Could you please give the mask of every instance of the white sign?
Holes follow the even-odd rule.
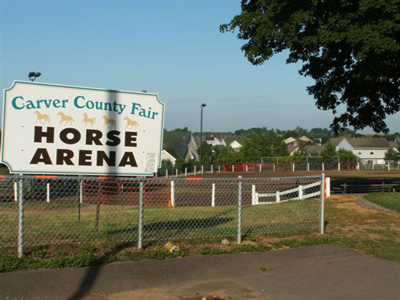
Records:
[[[151,176],[161,164],[161,158],[164,118],[164,104],[158,98],[157,94],[107,90],[39,83],[15,81],[12,87],[4,91],[3,108],[3,127],[1,161],[9,167],[11,173],[110,175],[135,176]]]

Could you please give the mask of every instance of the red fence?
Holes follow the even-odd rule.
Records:
[[[242,164],[226,164],[222,165],[222,171],[227,172],[244,172],[249,171],[247,172],[262,171],[273,171],[274,169],[274,164],[270,163],[244,163]]]

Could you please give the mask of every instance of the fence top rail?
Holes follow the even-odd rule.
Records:
[[[74,180],[78,181],[83,180],[89,181],[108,182],[160,182],[183,181],[225,181],[229,182],[242,180],[243,181],[271,181],[294,180],[317,179],[321,179],[321,175],[303,176],[270,177],[251,177],[247,178],[231,177],[217,177],[213,178],[197,177],[183,177],[179,178],[175,177],[166,178],[164,177],[160,178],[122,177],[101,177],[79,176],[55,176],[53,175],[49,176],[21,175],[12,175],[0,176],[0,180],[18,180],[22,179],[39,180],[53,181],[66,180]]]

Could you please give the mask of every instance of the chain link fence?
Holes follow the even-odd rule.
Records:
[[[26,247],[54,245],[88,244],[97,242],[136,243],[140,249],[146,244],[174,240],[222,237],[227,238],[237,238],[238,243],[248,236],[265,234],[320,230],[323,234],[324,210],[322,176],[243,179],[201,178],[175,178],[165,179],[67,177],[45,176],[7,176],[0,179],[0,248],[18,248],[21,255]]]

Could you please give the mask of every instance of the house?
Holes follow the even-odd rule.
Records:
[[[315,145],[321,146],[322,144],[322,138],[314,138],[313,141]]]
[[[314,141],[305,136],[303,136],[298,139],[298,140],[302,142],[307,142],[305,143],[309,142],[313,142]]]
[[[313,143],[313,140],[312,140],[305,136],[303,136],[299,138],[288,137],[290,138],[285,139],[285,141],[284,141],[287,147],[287,149],[289,156],[293,156],[296,151],[298,151],[300,143],[305,143],[309,142]]]
[[[340,142],[345,138],[343,137],[338,137],[336,138],[330,138],[330,143],[335,146],[335,151],[338,151],[339,149],[337,147]]]
[[[325,151],[325,146],[321,145],[306,145],[306,149],[309,155],[312,155],[321,156],[321,153],[324,149]]]
[[[293,156],[296,151],[298,151],[299,147],[298,144],[289,144],[288,146],[287,144],[287,149],[289,156]]]
[[[163,162],[164,160],[169,161],[171,162],[174,167],[176,162],[176,161],[179,157],[175,151],[174,152],[175,156],[167,151],[166,150],[162,150],[161,158]]]
[[[286,145],[292,144],[296,143],[297,139],[293,138],[294,137],[290,137],[284,140],[284,141]]]
[[[312,140],[305,136],[301,136],[303,137],[297,138],[290,137],[284,140],[285,144],[289,146],[290,145],[294,146],[298,146],[299,144],[303,142],[305,143],[309,142],[313,143],[313,140]]]
[[[394,141],[389,141],[389,144],[390,148],[394,149],[395,151],[399,152],[399,145],[397,141],[396,140]]]
[[[338,144],[336,148],[339,150],[342,149],[349,151],[358,156],[363,164],[385,164],[385,154],[390,148],[389,142],[384,138],[343,138]]]
[[[179,158],[188,159],[186,160],[192,159],[198,161],[199,159],[199,155],[197,151],[198,147],[194,139],[193,135],[190,131],[180,130],[176,130],[172,131],[165,131],[164,136],[163,149],[165,150],[172,156],[176,159]]]
[[[235,140],[228,145],[236,151],[240,151],[238,150],[243,146],[237,141]]]
[[[224,138],[220,137],[220,138],[215,137],[217,136],[211,135],[210,136],[206,136],[206,140],[207,144],[209,144],[213,146],[226,146],[226,142]]]

